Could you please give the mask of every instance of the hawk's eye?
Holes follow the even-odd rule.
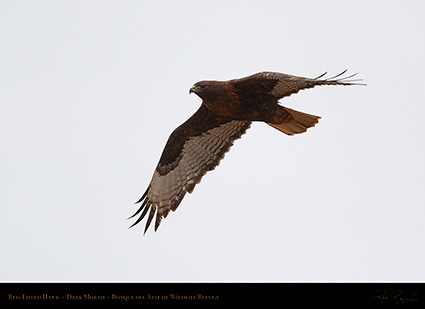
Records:
[[[200,84],[197,84],[197,88],[201,89],[199,90],[204,90],[206,87],[206,85],[202,83],[198,83]]]

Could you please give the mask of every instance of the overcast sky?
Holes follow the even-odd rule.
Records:
[[[130,281],[134,282],[193,281],[425,281],[425,86],[425,6],[423,1],[131,1],[4,1],[0,1],[0,189],[1,281]],[[314,78],[325,71],[336,74],[346,69],[362,78],[367,86],[336,87],[326,86],[303,91],[281,101],[282,105],[322,117],[320,123],[305,134],[289,137],[262,123],[256,123],[235,144],[216,170],[207,174],[191,195],[187,194],[176,212],[170,213],[155,233],[152,228],[143,236],[144,223],[128,230],[133,221],[126,219],[139,208],[134,203],[145,192],[170,132],[197,111],[201,101],[196,95],[189,96],[188,90],[196,82],[203,79],[224,80],[243,77],[261,71],[273,71]]]

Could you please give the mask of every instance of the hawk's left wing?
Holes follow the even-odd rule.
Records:
[[[357,83],[362,79],[351,79],[358,73],[347,76],[342,76],[348,71],[346,70],[339,74],[330,78],[322,79],[327,73],[325,73],[315,78],[308,78],[273,72],[261,72],[244,78],[232,80],[229,82],[241,93],[248,95],[254,95],[254,93],[261,93],[270,95],[275,98],[278,99],[297,93],[301,90],[307,89],[323,85],[365,85],[361,83]]]
[[[175,211],[186,193],[191,193],[206,172],[214,169],[233,144],[233,141],[241,137],[250,126],[251,121],[237,121],[228,119],[218,118],[202,105],[198,111],[183,124],[173,131],[168,140],[148,188],[137,203],[142,202],[141,206],[132,218],[142,212],[138,219],[132,226],[138,223],[149,213],[145,229],[146,232],[156,212],[155,232],[159,226],[162,218],[167,216],[170,210]]]

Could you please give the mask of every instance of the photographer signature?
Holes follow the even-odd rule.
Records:
[[[374,301],[380,302],[383,305],[390,302],[395,303],[398,305],[400,305],[404,304],[408,302],[414,302],[418,300],[419,300],[419,294],[418,292],[414,292],[411,296],[409,294],[409,297],[404,296],[402,291],[400,290],[387,291],[386,289],[380,289],[375,292],[370,296],[369,301],[370,303]]]

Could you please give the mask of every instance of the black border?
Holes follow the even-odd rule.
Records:
[[[142,306],[159,305],[194,305],[198,306],[213,305],[221,306],[234,304],[238,306],[258,304],[266,305],[270,303],[270,307],[318,306],[316,305],[342,307],[357,305],[362,308],[366,306],[381,307],[395,306],[410,307],[422,306],[424,309],[425,283],[0,283],[0,296],[1,302],[7,304],[7,308],[22,305],[32,306],[37,305],[69,305],[73,306],[88,305],[110,305],[124,306],[131,305]]]

